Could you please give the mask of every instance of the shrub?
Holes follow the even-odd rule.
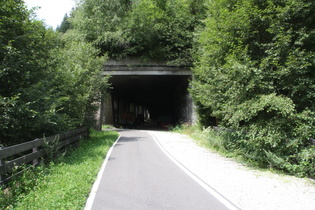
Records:
[[[107,152],[119,135],[113,131],[100,132],[92,130],[90,135],[90,139],[82,141],[77,149],[68,152],[54,162],[50,162],[49,165],[44,165],[40,167],[32,168],[28,170],[15,180],[14,180],[6,187],[1,189],[0,194],[0,209],[42,209],[43,207],[46,209],[83,209],[85,203],[95,179]]]

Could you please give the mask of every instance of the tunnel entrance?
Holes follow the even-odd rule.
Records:
[[[114,103],[113,109],[114,113],[114,124],[121,125],[141,124],[148,121],[155,122],[162,127],[177,124],[185,120],[183,110],[187,104],[187,97],[188,93],[187,90],[190,77],[186,76],[153,75],[155,76],[141,75],[143,76],[113,76],[110,80],[112,87],[111,96]]]
[[[181,123],[192,123],[193,119],[193,114],[192,101],[188,92],[189,81],[191,77],[190,67],[186,66],[174,66],[166,65],[160,62],[145,64],[137,62],[133,62],[129,61],[114,61],[106,63],[104,74],[112,75],[109,81],[111,85],[111,89],[105,98],[104,109],[104,117],[103,122],[117,126],[121,126],[131,128],[143,128],[147,127],[152,129],[152,127],[159,128],[166,128]]]

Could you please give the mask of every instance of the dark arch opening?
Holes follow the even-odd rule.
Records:
[[[165,128],[187,121],[187,119],[192,117],[190,111],[191,101],[188,92],[189,81],[192,76],[184,75],[116,75],[111,77],[109,81],[111,84],[112,88],[110,92],[112,97],[114,124],[116,125],[128,127],[141,128],[141,129],[149,123],[151,126],[156,126],[160,128]]]

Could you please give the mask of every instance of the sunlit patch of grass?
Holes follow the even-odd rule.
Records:
[[[226,149],[226,140],[223,136],[218,134],[218,131],[215,130],[209,127],[207,128],[202,128],[198,125],[190,125],[182,124],[184,125],[179,125],[173,128],[172,131],[190,136],[198,145],[204,148],[211,149],[209,150],[214,151],[226,157],[232,157],[236,159],[238,159],[238,155],[236,151],[232,152]]]
[[[103,130],[108,129],[114,129],[116,128],[112,125],[108,124],[104,125],[102,125],[102,128]]]
[[[91,131],[91,138],[88,140],[83,140],[78,148],[68,153],[48,166],[43,166],[43,171],[46,171],[37,177],[38,182],[29,192],[16,195],[15,203],[8,208],[21,209],[83,209],[87,198],[103,161],[109,149],[118,137],[117,133],[113,131],[107,131],[103,132]]]
[[[222,144],[222,139],[223,138],[218,135],[216,135],[215,131],[209,128],[205,128],[201,129],[199,125],[192,125],[185,124],[181,125],[178,125],[171,129],[171,131],[187,135],[194,139],[197,144],[203,147],[209,148],[216,151],[221,152],[219,151],[224,150],[224,148]]]

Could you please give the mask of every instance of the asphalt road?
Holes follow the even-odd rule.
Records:
[[[168,158],[148,132],[135,130],[120,130],[121,137],[113,149],[107,163],[95,196],[92,206],[92,210],[99,210],[103,209],[114,210],[146,210],[155,209],[186,210],[199,210],[203,209],[212,210],[223,210],[228,208],[195,181]]]

